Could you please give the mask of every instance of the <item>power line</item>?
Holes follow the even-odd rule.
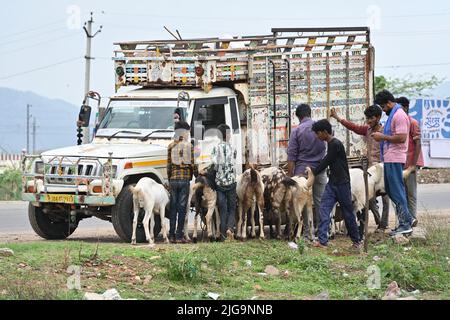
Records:
[[[52,29],[44,32],[37,35],[29,35],[25,37],[18,39],[13,40],[4,42],[1,42],[2,45],[5,45],[22,41],[29,39],[33,39],[33,38],[48,34],[49,33],[58,31],[63,30],[67,30],[67,28],[65,27],[57,27],[59,28]]]
[[[269,18],[263,17],[238,17],[222,16],[218,17],[206,16],[189,16],[189,20],[242,20],[246,21],[250,20],[285,21],[304,21],[311,20],[309,21],[324,20],[357,20],[366,19],[370,16],[368,15],[364,16],[356,17],[355,16],[341,17],[285,17],[273,17]],[[150,17],[156,19],[179,18],[185,18],[185,16],[175,15],[162,15],[151,13],[135,13],[113,12],[103,12],[107,15],[130,16],[143,16]],[[401,15],[391,15],[381,16],[382,19],[385,18],[391,19],[404,18],[427,17],[444,16],[450,15],[450,12],[441,12],[439,13],[432,13]]]
[[[418,67],[437,66],[441,66],[450,65],[450,62],[445,62],[447,63],[439,63],[421,64],[405,65],[401,65],[383,66],[379,66],[375,68],[381,68],[385,69],[392,68],[409,68]]]
[[[66,35],[59,37],[40,42],[35,44],[19,48],[13,50],[0,52],[0,55],[3,55],[13,53],[27,49],[39,46],[53,42],[63,39],[79,35],[78,33],[74,33],[72,34]]]
[[[20,34],[31,32],[45,28],[59,23],[66,20],[67,19],[60,19],[53,22],[43,25],[35,27],[30,29],[24,30],[19,32],[2,35],[0,35],[0,38],[8,38],[13,37]]]
[[[53,67],[58,65],[65,64],[82,58],[84,57],[77,57],[73,58],[61,61],[50,65],[44,66],[29,70],[18,73],[5,76],[0,78],[0,80],[4,80],[18,76],[30,73],[37,71],[42,70]]]

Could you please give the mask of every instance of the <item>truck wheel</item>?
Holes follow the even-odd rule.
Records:
[[[112,223],[115,230],[117,234],[123,241],[127,242],[131,242],[134,213],[133,210],[133,196],[131,190],[129,189],[129,185],[125,186],[117,197],[115,206],[112,207]],[[146,242],[145,231],[142,223],[143,215],[143,208],[141,214],[139,215],[137,228],[136,233],[136,241],[139,243]],[[154,232],[155,239],[159,233],[161,229],[161,223],[159,217],[156,217],[155,221]]]
[[[30,223],[32,227],[36,234],[45,239],[52,240],[58,240],[67,238],[69,236],[76,230],[77,226],[69,226],[69,221],[53,221],[48,215],[44,213],[42,207],[35,207],[30,202],[28,209],[28,214]]]

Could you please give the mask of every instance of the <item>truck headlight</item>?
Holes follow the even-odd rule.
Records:
[[[44,174],[44,163],[40,161],[36,161],[38,162],[35,162],[35,168],[34,172],[37,174]]]

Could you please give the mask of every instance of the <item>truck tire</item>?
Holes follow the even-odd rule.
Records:
[[[127,242],[131,242],[133,221],[134,216],[133,207],[133,198],[131,190],[129,188],[130,184],[123,187],[123,188],[116,199],[116,204],[112,207],[112,211],[111,220],[114,228],[117,234],[123,241]],[[146,242],[145,232],[142,223],[142,219],[139,219],[137,228],[136,233],[136,241],[139,243]],[[155,239],[159,233],[161,229],[161,221],[158,216],[155,219],[154,234]],[[140,218],[144,218],[142,214],[140,214]]]
[[[58,222],[52,221],[48,215],[44,213],[42,207],[35,207],[30,202],[28,209],[28,214],[30,223],[32,227],[36,234],[45,239],[52,240],[58,240],[65,239],[69,236],[76,230],[77,226],[69,226],[69,222]]]

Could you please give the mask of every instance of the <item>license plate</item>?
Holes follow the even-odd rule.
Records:
[[[44,200],[45,202],[64,203],[70,203],[70,204],[74,203],[74,195],[53,194],[52,194],[48,194],[44,196]]]

